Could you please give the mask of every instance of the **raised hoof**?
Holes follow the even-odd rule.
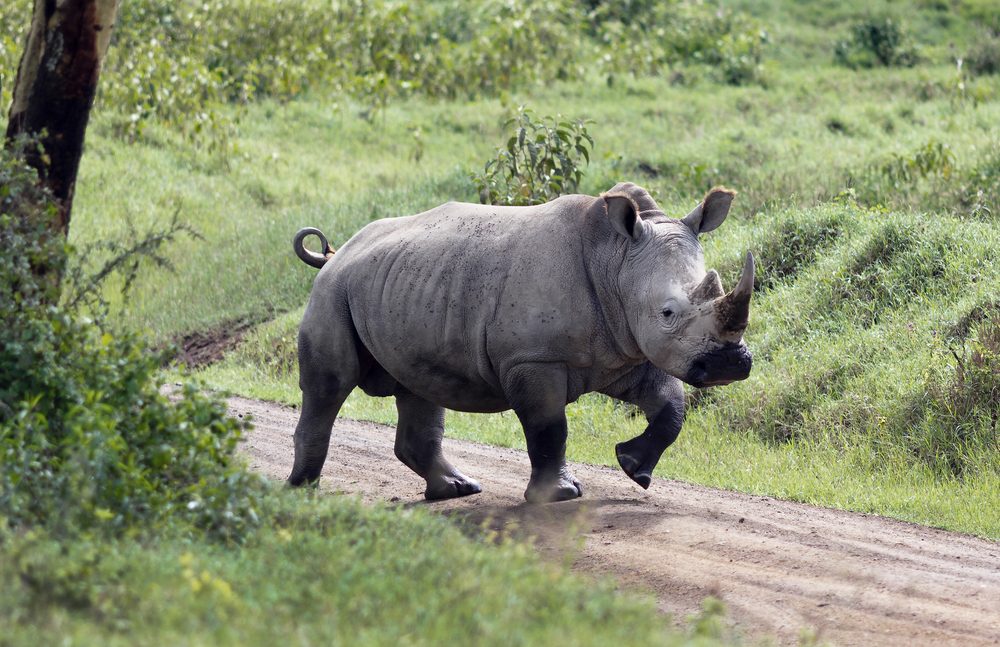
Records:
[[[458,476],[448,475],[433,483],[428,482],[425,492],[425,499],[430,500],[440,500],[461,497],[476,494],[482,491],[481,485],[476,481],[464,476]]]
[[[567,474],[561,476],[555,481],[542,482],[530,481],[524,495],[526,500],[530,503],[546,503],[569,500],[581,497],[583,492],[582,484],[572,475]]]
[[[621,451],[621,445],[616,447],[616,453],[617,459],[622,469],[630,478],[644,489],[647,489],[651,483],[651,474],[645,470],[640,470],[640,462],[633,457]]]

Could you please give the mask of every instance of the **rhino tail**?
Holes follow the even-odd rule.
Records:
[[[329,243],[325,236],[319,229],[312,227],[306,227],[299,230],[295,235],[293,239],[293,248],[299,259],[311,266],[317,268],[322,268],[335,252],[335,250]],[[303,243],[304,239],[312,235],[314,235],[319,238],[323,254],[319,254],[306,249]]]

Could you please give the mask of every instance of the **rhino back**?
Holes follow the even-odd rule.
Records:
[[[588,260],[581,229],[589,226],[585,214],[596,199],[586,196],[568,196],[542,206],[518,208],[449,203],[419,215],[374,222],[363,230],[338,252],[334,270],[345,280],[350,313],[362,342],[388,373],[414,393],[453,409],[479,411],[507,409],[500,385],[503,372],[523,362],[563,362],[585,372],[594,362],[595,341],[601,337],[594,292],[585,267]]]

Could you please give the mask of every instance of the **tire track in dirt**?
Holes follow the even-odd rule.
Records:
[[[617,469],[577,464],[572,469],[585,486],[582,500],[539,506],[526,505],[522,497],[529,473],[528,457],[522,451],[447,439],[444,452],[455,465],[484,485],[482,494],[451,501],[424,503],[422,481],[393,457],[393,428],[365,422],[337,420],[322,480],[322,490],[354,493],[369,501],[385,500],[420,506],[470,522],[532,537],[542,555],[561,561],[572,555],[575,571],[613,576],[625,587],[654,594],[660,609],[680,619],[697,612],[704,597],[712,594],[726,603],[730,618],[746,637],[773,636],[782,644],[797,644],[803,629],[814,630],[820,640],[840,645],[1000,645],[1000,544],[899,521],[657,479],[648,491],[643,491]],[[233,414],[252,415],[255,427],[242,447],[254,469],[274,479],[284,479],[292,468],[292,437],[298,411],[271,403],[235,398],[229,401]]]

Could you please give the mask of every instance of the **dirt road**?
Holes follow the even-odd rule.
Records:
[[[540,506],[525,505],[522,496],[530,468],[525,452],[446,439],[445,451],[452,462],[483,485],[483,493],[455,501],[423,503],[423,482],[393,457],[393,429],[369,423],[341,420],[336,425],[322,484],[324,490],[357,493],[369,500],[384,499],[414,505],[534,536],[540,551],[557,560],[572,556],[575,571],[613,576],[625,587],[652,592],[662,610],[680,619],[697,611],[706,595],[722,598],[736,627],[747,637],[773,636],[782,644],[797,643],[804,630],[816,632],[820,640],[839,645],[1000,645],[1000,544],[878,517],[831,510],[658,479],[644,492],[618,470],[578,464],[572,469],[584,485],[584,497],[576,501]],[[278,480],[290,473],[296,411],[268,403],[233,398],[232,412],[252,415],[256,426],[244,448],[254,468]]]

